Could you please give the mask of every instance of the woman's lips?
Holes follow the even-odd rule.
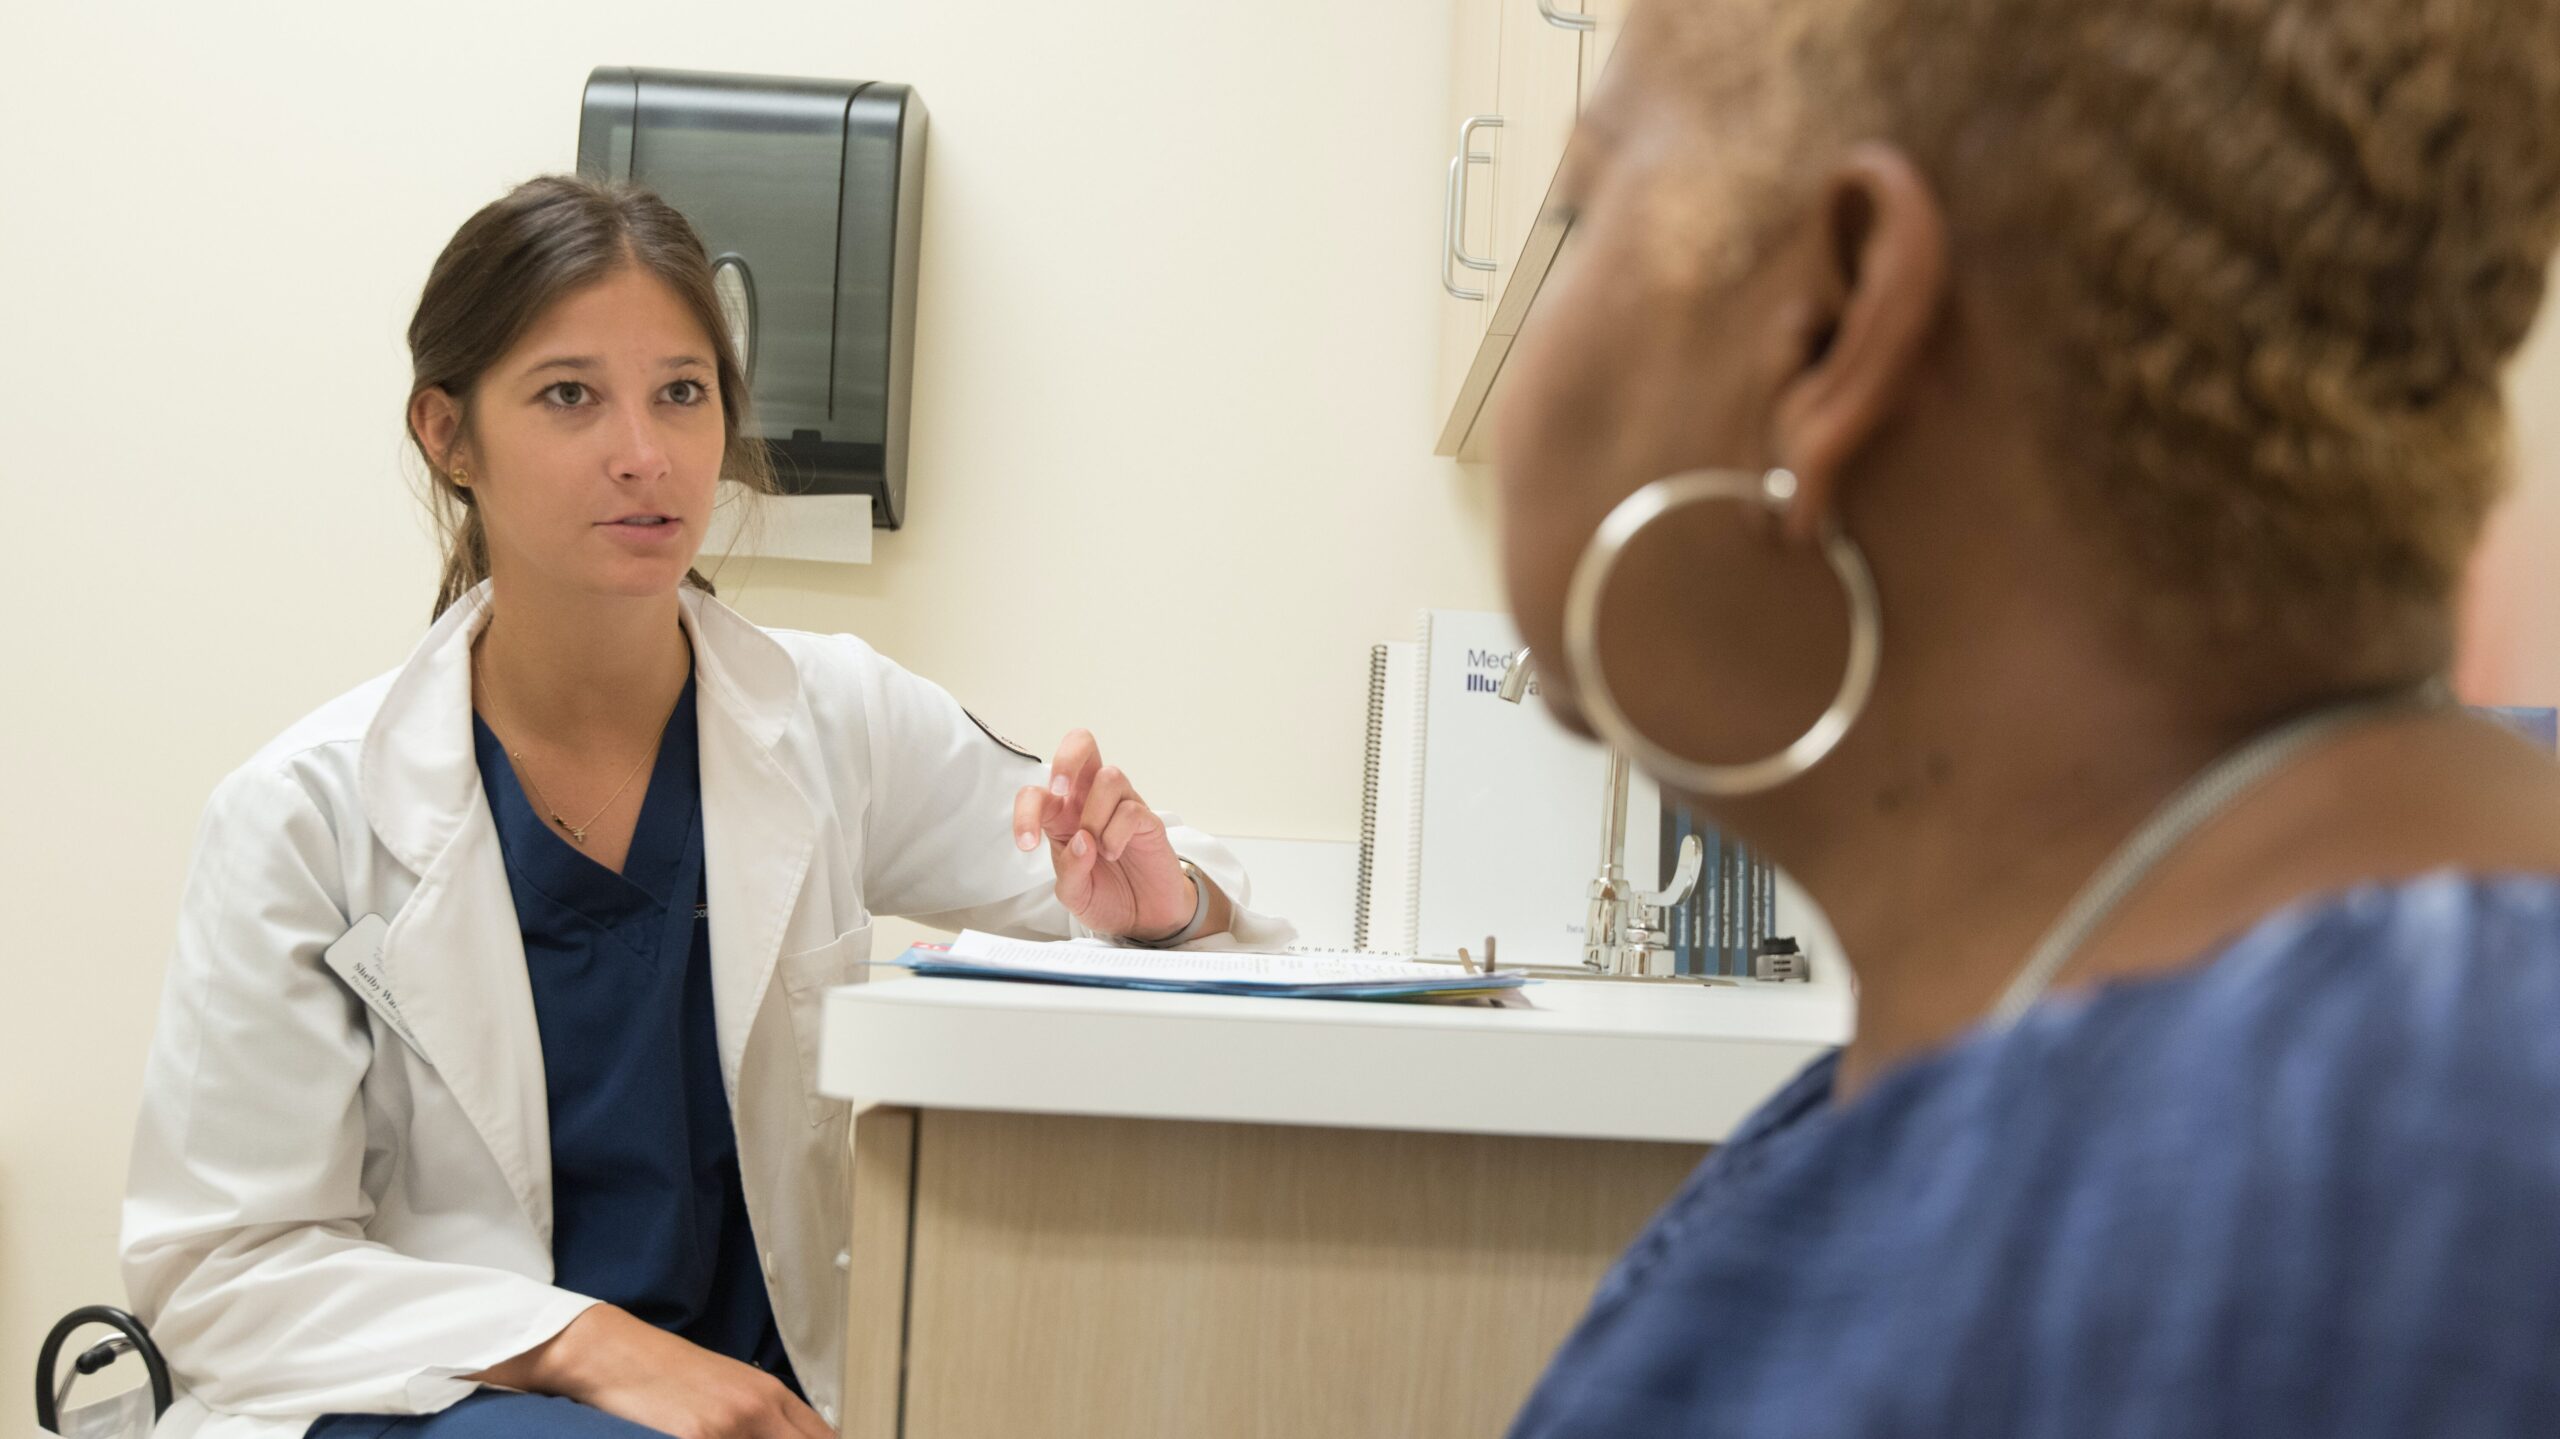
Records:
[[[672,542],[684,527],[682,521],[669,517],[660,517],[657,523],[636,522],[629,520],[605,522],[598,526],[616,541],[637,549],[659,549]]]

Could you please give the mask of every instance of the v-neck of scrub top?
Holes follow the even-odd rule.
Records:
[[[798,1390],[779,1338],[743,1195],[733,1126],[718,1053],[704,869],[694,683],[690,675],[665,728],[623,868],[618,874],[568,842],[531,803],[494,731],[474,714],[475,750],[517,908],[545,1066],[554,1196],[554,1283],[605,1301],[713,1351],[767,1369]]]

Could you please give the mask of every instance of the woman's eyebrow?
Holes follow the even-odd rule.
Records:
[[[528,376],[552,370],[584,371],[599,368],[602,362],[593,356],[563,356],[544,360],[529,366],[523,373]],[[675,369],[689,366],[713,369],[712,362],[705,358],[690,354],[666,357],[660,361],[660,369]]]

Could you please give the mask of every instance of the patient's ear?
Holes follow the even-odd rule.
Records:
[[[1798,493],[1786,520],[1790,533],[1809,538],[1838,509],[1840,474],[1899,406],[1915,379],[1948,291],[1948,240],[1944,210],[1926,177],[1903,152],[1881,143],[1856,148],[1825,181],[1813,210],[1786,241],[1799,250],[1787,267],[1804,287],[1794,312],[1795,371],[1779,387],[1773,411],[1775,454],[1799,477]]]

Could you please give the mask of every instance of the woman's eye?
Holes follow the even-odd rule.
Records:
[[[587,387],[577,381],[563,381],[546,388],[543,395],[547,402],[559,408],[573,408],[583,403],[587,396]]]
[[[680,405],[689,406],[698,405],[708,398],[708,388],[702,381],[687,379],[674,382],[668,389],[669,397]]]

